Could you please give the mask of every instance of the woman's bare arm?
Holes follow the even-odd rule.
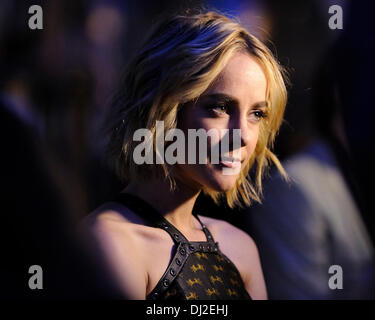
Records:
[[[251,237],[247,235],[247,241],[244,242],[244,252],[247,252],[248,260],[247,262],[249,267],[249,275],[246,277],[245,286],[247,290],[251,295],[252,299],[257,300],[263,300],[267,299],[267,294],[266,287],[257,246]]]

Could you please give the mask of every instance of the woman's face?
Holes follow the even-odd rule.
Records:
[[[184,183],[199,188],[207,188],[215,191],[224,192],[233,188],[240,172],[249,160],[255,149],[258,138],[260,123],[266,114],[266,95],[267,81],[261,66],[253,56],[245,52],[237,52],[231,57],[226,66],[217,78],[211,85],[200,97],[196,103],[189,103],[182,108],[179,117],[180,121],[179,126],[184,132],[187,138],[187,129],[203,129],[207,131],[215,128],[219,134],[219,140],[222,139],[221,129],[229,129],[229,142],[233,141],[233,129],[241,129],[240,143],[236,149],[230,142],[228,152],[219,158],[220,163],[211,160],[211,148],[218,143],[208,138],[207,153],[207,164],[199,164],[198,148],[195,164],[178,164],[178,174]],[[236,174],[224,174],[224,170],[229,169]],[[239,161],[231,162],[231,157],[237,157]],[[188,142],[186,137],[186,146]]]

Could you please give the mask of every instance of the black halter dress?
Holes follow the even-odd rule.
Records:
[[[168,266],[163,275],[153,290],[146,297],[147,300],[236,300],[240,299],[245,300],[250,300],[251,298],[247,292],[239,272],[233,263],[220,251],[218,242],[215,242],[209,230],[200,220],[197,214],[192,212],[201,225],[206,237],[207,241],[188,241],[181,232],[180,232],[149,204],[142,199],[134,195],[127,193],[120,193],[114,200],[124,205],[150,223],[151,226],[163,229],[172,237],[174,244],[172,251],[172,257]]]

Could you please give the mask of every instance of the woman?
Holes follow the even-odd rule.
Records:
[[[199,215],[192,209],[200,192],[207,194],[217,203],[223,200],[231,207],[249,205],[252,200],[259,201],[262,174],[271,161],[283,172],[281,165],[269,149],[281,122],[286,102],[286,93],[281,68],[264,45],[237,23],[220,14],[209,12],[200,14],[174,17],[159,24],[134,60],[130,64],[113,107],[109,124],[111,131],[109,150],[114,160],[119,176],[128,182],[124,190],[111,202],[104,204],[88,217],[87,222],[100,243],[126,296],[133,299],[267,299],[267,294],[256,245],[246,233],[226,222]],[[161,142],[164,147],[170,146],[172,141],[159,136],[156,121],[162,121],[164,132],[174,128],[188,136],[188,130],[195,129],[227,131],[233,142],[235,129],[240,129],[240,144],[234,147],[234,141],[216,164],[208,151],[205,164],[185,161],[192,152],[187,137],[183,156],[179,153],[177,163],[171,164],[160,160],[160,149],[151,147]],[[150,134],[145,154],[155,161],[138,164],[135,153],[140,143],[135,133],[138,128],[146,128]],[[252,164],[256,164],[256,180],[253,185],[247,177]],[[213,138],[209,138],[207,150],[211,151],[217,144]],[[225,175],[224,169],[239,169]],[[202,148],[193,159],[197,160]],[[225,139],[223,133],[218,140]]]

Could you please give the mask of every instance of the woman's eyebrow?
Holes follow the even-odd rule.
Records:
[[[207,99],[214,100],[224,101],[228,103],[238,104],[238,99],[237,99],[234,97],[227,94],[221,93],[211,93],[213,94],[209,94],[202,96],[203,99]]]
[[[210,94],[202,96],[203,99],[207,99],[219,101],[225,101],[226,103],[239,105],[239,100],[234,97],[230,95],[222,93],[213,93],[211,94]],[[267,108],[268,106],[268,102],[266,101],[255,102],[251,107],[250,105],[249,109]]]
[[[251,108],[251,109],[264,108],[268,108],[268,102],[266,101],[260,101],[262,102],[258,102],[254,104],[253,105]]]

